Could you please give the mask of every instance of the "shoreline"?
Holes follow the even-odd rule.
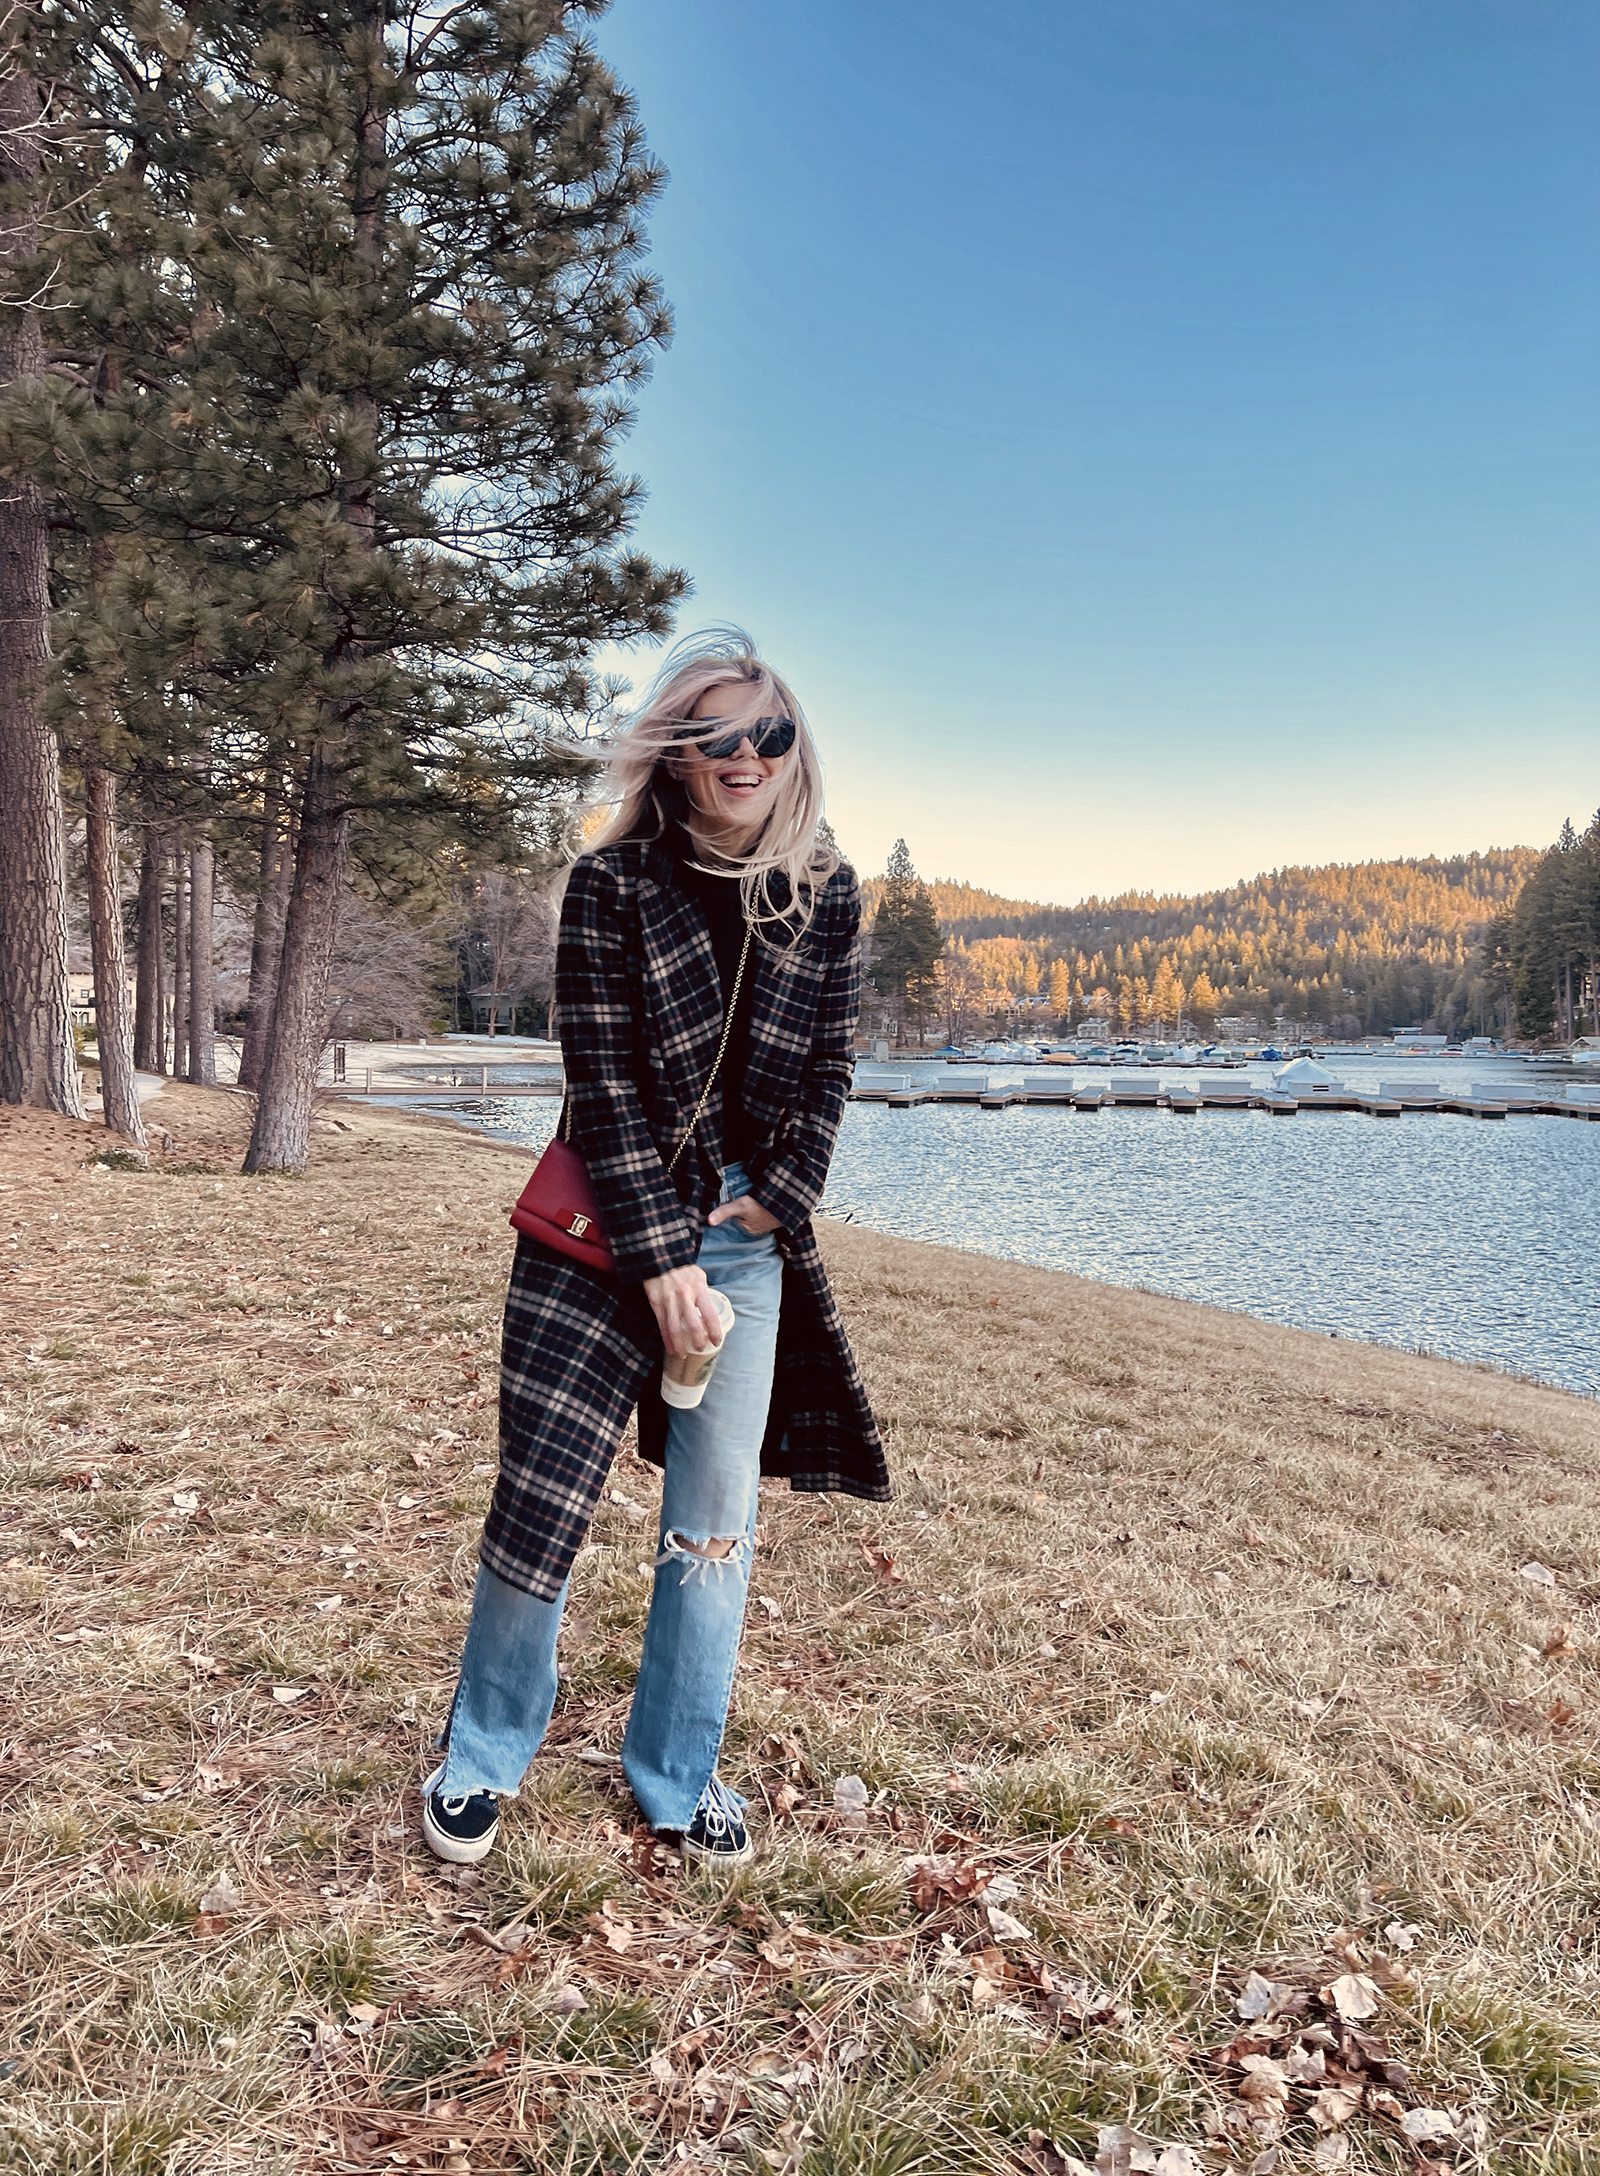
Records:
[[[1429,1343],[1425,1334],[1409,1342],[1346,1322],[1338,1325],[1292,1320],[1287,1313],[1269,1313],[1243,1299],[1205,1297],[1115,1274],[1094,1272],[1044,1260],[1022,1240],[1011,1239],[1008,1251],[956,1246],[935,1234],[890,1229],[893,1206],[839,1197],[835,1191],[833,1206],[827,1199],[817,1213],[818,1222],[852,1223],[891,1239],[945,1247],[989,1261],[1017,1263],[1045,1276],[1072,1275],[1098,1288],[1148,1294],[1244,1316],[1254,1323],[1297,1330],[1312,1336],[1402,1353],[1559,1391],[1592,1404],[1600,1401],[1600,1378],[1591,1387],[1583,1382],[1560,1380],[1493,1355],[1452,1354]],[[522,1156],[530,1171],[542,1144],[453,1110],[422,1113],[476,1140],[488,1141]],[[974,1139],[987,1146],[992,1119],[967,1113],[959,1122],[985,1128]],[[836,1166],[834,1186],[849,1155],[849,1141],[844,1139]],[[858,1177],[853,1190],[858,1198],[863,1186]],[[384,1103],[383,1108],[397,1110],[406,1106]],[[1230,1127],[1241,1123],[1237,1117],[1228,1118]]]
[[[1560,1390],[825,1220],[821,1243],[888,1442],[898,1495],[883,1507],[764,1489],[756,1576],[724,1772],[753,1802],[762,1854],[729,1891],[686,1877],[638,1828],[614,1765],[643,1618],[658,1480],[625,1448],[574,1578],[553,1732],[480,1879],[457,1879],[420,1848],[414,1788],[450,1694],[494,1454],[494,1349],[517,1176],[502,1147],[445,1120],[340,1106],[319,1116],[306,1180],[243,1179],[228,1167],[241,1101],[182,1087],[156,1103],[188,1175],[75,1169],[69,1143],[19,1170],[0,1131],[0,1206],[11,1211],[0,1377],[0,1645],[12,1688],[0,1760],[19,2066],[0,2086],[0,2138],[40,2157],[62,2136],[162,2125],[181,2169],[284,2155],[316,2176],[344,2165],[603,2168],[597,2138],[642,2169],[785,2151],[807,2123],[842,2171],[913,2138],[937,2176],[1037,2159],[1030,2132],[1092,2161],[1098,2127],[1117,2124],[1242,2165],[1276,2142],[1283,2172],[1314,2166],[1312,2091],[1290,2082],[1269,2140],[1230,2045],[1249,1971],[1304,1992],[1308,2008],[1259,2029],[1280,2068],[1341,1973],[1372,1987],[1365,2031],[1408,2069],[1388,2103],[1343,2114],[1359,2166],[1406,2156],[1395,2108],[1481,2117],[1491,2166],[1600,2149],[1600,2045],[1586,1880],[1600,1767],[1600,1438],[1590,1401]]]

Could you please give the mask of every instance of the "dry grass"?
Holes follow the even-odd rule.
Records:
[[[0,2168],[68,2172],[774,2168],[805,2176],[1058,2172],[1119,2120],[1243,2170],[1282,2121],[1277,2167],[1600,2169],[1600,1755],[1595,1746],[1600,1412],[1562,1393],[839,1227],[825,1241],[890,1441],[901,1493],[888,1508],[771,1494],[726,1769],[762,1810],[763,1857],[725,1886],[688,1878],[641,1833],[613,1767],[644,1608],[653,1475],[627,1456],[579,1569],[553,1737],[481,1878],[451,1879],[417,1843],[413,1785],[450,1692],[493,1452],[494,1343],[520,1160],[431,1121],[342,1109],[304,1183],[236,1177],[240,1099],[177,1089],[155,1108],[176,1146],[152,1172],[80,1170],[84,1130],[0,1142],[4,1660]],[[1363,2101],[1319,2144],[1308,2082],[1276,2102],[1240,2098],[1251,2048],[1361,2060],[1320,1987],[1354,1972],[1378,1987]],[[1250,1968],[1284,1984],[1289,2013],[1241,2043],[1237,2001]],[[1417,2106],[1455,2112],[1456,2144],[1409,2143],[1400,2122]],[[995,1930],[976,1891],[989,1871],[1030,1939]],[[858,1776],[872,1799],[863,1818],[833,1811],[834,1783]]]

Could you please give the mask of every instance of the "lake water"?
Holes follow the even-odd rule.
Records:
[[[1493,1123],[1443,1113],[1384,1119],[1329,1112],[1286,1119],[1262,1112],[1068,1111],[931,1106],[905,1112],[857,1102],[847,1107],[823,1209],[877,1229],[1237,1309],[1261,1318],[1491,1365],[1600,1397],[1600,1123],[1517,1116]],[[1510,1063],[1339,1057],[1328,1068],[1354,1088],[1384,1080],[1550,1086],[1575,1076]],[[489,1098],[450,1115],[529,1146],[531,1162],[555,1128],[557,1104]],[[1276,1066],[1213,1074],[1168,1069],[1164,1078],[1201,1087],[1265,1083]],[[861,1077],[943,1075],[944,1066],[863,1067]],[[1022,1068],[989,1067],[993,1085],[1023,1082]],[[1105,1081],[1104,1069],[1081,1069],[1079,1078]],[[969,1082],[981,1068],[950,1069]]]

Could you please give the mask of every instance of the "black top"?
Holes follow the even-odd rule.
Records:
[[[739,878],[716,875],[690,865],[695,849],[687,833],[676,827],[667,842],[674,855],[682,885],[702,907],[721,983],[725,1014],[733,992],[745,939],[745,923]],[[753,956],[747,963],[718,1079],[722,1094],[722,1146],[724,1163],[743,1162],[759,1142],[748,1127],[743,1094],[755,976]]]

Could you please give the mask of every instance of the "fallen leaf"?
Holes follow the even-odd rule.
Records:
[[[1398,1951],[1405,1953],[1411,1950],[1425,1931],[1423,1926],[1392,1921],[1384,1930],[1385,1939]]]
[[[344,1599],[343,1594],[335,1594],[327,1597],[316,1599],[312,1605],[317,1611],[325,1613],[333,1611],[342,1607]]]
[[[1002,1941],[1031,1942],[1034,1938],[1032,1930],[1005,1910],[993,1905],[986,1905],[985,1912],[990,1928],[998,1939]]]
[[[780,1785],[773,1794],[772,1802],[775,1810],[780,1816],[790,1816],[801,1799],[802,1793],[795,1785],[786,1782]]]
[[[1040,2176],[1095,2176],[1095,2171],[1044,2133],[1031,2128],[1028,2134],[1029,2166]]]
[[[1237,2090],[1240,2098],[1259,2106],[1269,2113],[1286,2106],[1289,2095],[1289,2080],[1282,2066],[1266,2054],[1247,2054],[1240,2059],[1239,2067],[1244,2077]]]
[[[970,1989],[970,1998],[974,2007],[983,2007],[994,2003],[998,1998],[999,1988],[983,1975],[977,1975],[972,1982]]]
[[[215,1937],[225,1931],[229,1923],[225,1915],[200,1912],[196,1914],[191,1926],[191,1932],[194,1938],[201,1939]]]
[[[171,1499],[174,1509],[185,1516],[198,1511],[200,1499],[197,1491],[173,1491]]]
[[[631,1922],[621,1919],[607,1922],[603,1929],[604,1939],[608,1948],[616,1954],[625,1954],[633,1944],[634,1930]]]
[[[1348,2167],[1350,2160],[1350,2141],[1342,2131],[1325,2133],[1318,2141],[1313,2152],[1313,2166],[1319,2169],[1342,2169]]]
[[[1251,1970],[1237,2004],[1237,2013],[1242,2019],[1252,2020],[1266,2017],[1295,1991],[1290,1985],[1269,1980],[1257,1971]]]
[[[782,1610],[780,1604],[772,1597],[765,1595],[757,1595],[756,1599],[759,1605],[767,1614],[771,1620],[782,1620]]]
[[[651,2076],[664,2093],[670,2093],[679,2084],[679,2074],[666,2055],[658,2051],[650,2057],[648,2066]]]
[[[1541,1651],[1543,1657],[1551,1659],[1569,1656],[1575,1652],[1575,1643],[1572,1623],[1561,1623],[1554,1627],[1543,1644]]]
[[[382,2014],[380,2006],[365,2002],[357,2002],[349,2006],[347,2014],[348,2021],[359,2029],[368,2030],[377,2023]]]
[[[1201,2164],[1187,2146],[1167,2144],[1138,2132],[1129,2126],[1119,2124],[1102,2127],[1098,2133],[1095,2167],[1098,2176],[1201,2176]]]
[[[1401,2118],[1400,2128],[1406,2137],[1415,2144],[1455,2142],[1456,2130],[1453,2118],[1443,2110],[1423,2107],[1407,2111]]]
[[[200,1897],[198,1908],[202,1914],[235,1914],[243,1908],[245,1900],[227,1870],[218,1873],[215,1884]]]
[[[1360,2087],[1333,2086],[1321,2088],[1315,2096],[1310,2111],[1314,2121],[1320,2130],[1336,2130],[1351,2120],[1360,2109],[1363,2099]]]
[[[207,1795],[214,1795],[220,1791],[233,1787],[237,1780],[220,1767],[209,1763],[199,1763],[196,1770],[196,1780],[202,1792]]]
[[[64,1527],[61,1531],[61,1538],[69,1544],[74,1551],[80,1551],[90,1546],[89,1539],[70,1527]]]
[[[862,1539],[858,1544],[863,1561],[886,1583],[903,1583],[904,1575],[898,1568],[892,1555]]]
[[[945,1904],[971,1901],[986,1887],[991,1877],[991,1870],[974,1859],[956,1860],[950,1856],[916,1856],[906,1863],[912,1903],[916,1909],[925,1913],[935,1912]]]
[[[1556,1729],[1565,1729],[1577,1718],[1578,1711],[1576,1707],[1564,1700],[1557,1699],[1547,1711],[1547,1718]]]
[[[1558,1574],[1549,1567],[1534,1559],[1520,1567],[1519,1576],[1533,1584],[1546,1588],[1554,1588],[1558,1583]]]
[[[180,1653],[179,1660],[200,1675],[209,1675],[218,1673],[222,1666],[217,1658],[192,1650],[187,1650]]]
[[[865,1815],[869,1802],[869,1793],[863,1781],[857,1776],[845,1776],[836,1780],[833,1788],[832,1803],[835,1810],[850,1819],[859,1819]]]
[[[1363,1974],[1348,1973],[1339,1977],[1321,1991],[1323,2000],[1333,2008],[1341,2018],[1354,2022],[1361,2022],[1376,2014],[1382,2005],[1379,1990],[1372,1979]]]
[[[547,2006],[555,2015],[567,2016],[586,2011],[588,2007],[587,2001],[580,1989],[573,1985],[567,1984],[555,1989],[549,1999]]]
[[[271,1698],[280,1704],[291,1705],[304,1698],[310,1688],[285,1684],[274,1684],[271,1689]]]

